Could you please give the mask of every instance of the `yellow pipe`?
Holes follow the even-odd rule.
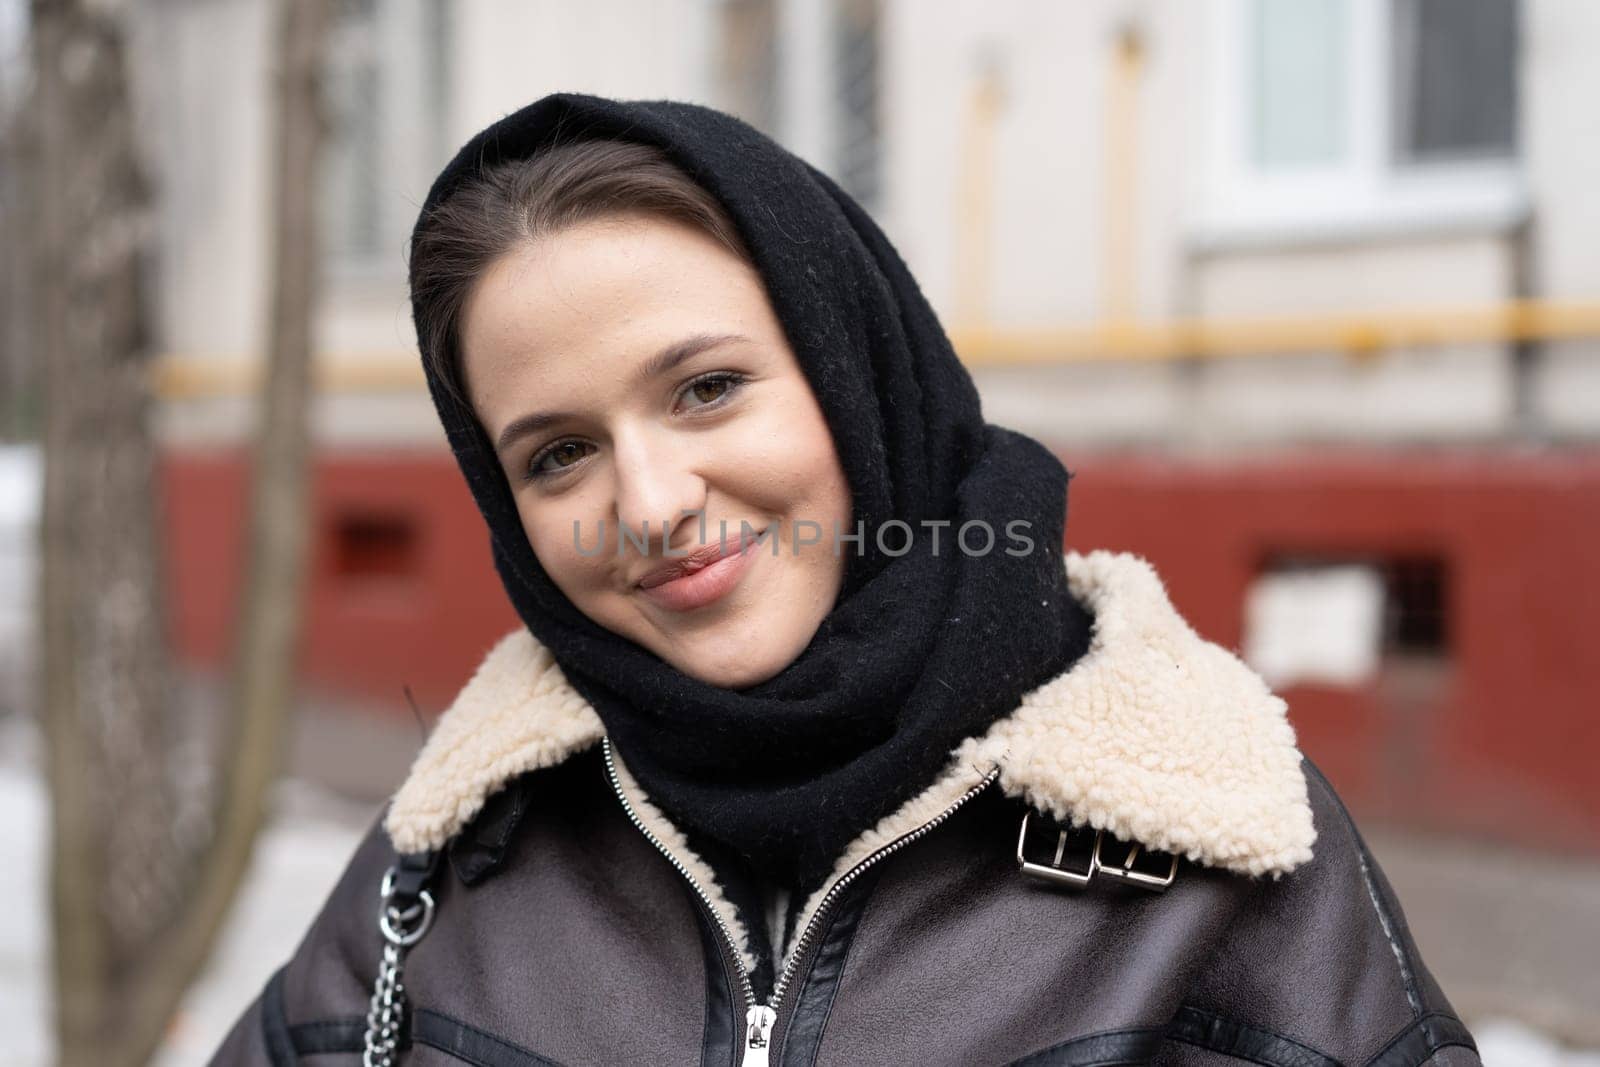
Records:
[[[994,128],[1001,105],[1001,92],[998,71],[987,62],[979,73],[969,104],[958,200],[956,273],[957,315],[963,321],[973,323],[988,322],[990,309],[989,286],[992,270]]]
[[[262,364],[259,360],[237,357],[207,357],[166,355],[153,363],[153,386],[157,395],[170,400],[192,399],[220,395],[241,395],[255,393],[260,385]],[[321,392],[374,392],[415,391],[426,387],[419,356],[396,351],[363,353],[355,356],[328,356],[319,358],[313,369],[314,386]]]
[[[1354,314],[1107,323],[1032,330],[977,328],[953,329],[949,335],[965,362],[972,366],[1255,356],[1291,356],[1315,351],[1365,355],[1392,348],[1460,344],[1500,344],[1600,337],[1600,302],[1525,300],[1480,306],[1426,308]],[[242,358],[168,355],[154,363],[155,389],[163,399],[178,400],[253,393],[259,380],[259,362]],[[400,352],[325,357],[315,372],[316,386],[322,392],[411,392],[426,386],[417,354]]]
[[[1360,356],[1400,347],[1477,343],[1499,344],[1600,336],[1600,301],[1520,300],[1482,306],[1428,308],[1338,315],[1310,315],[1208,320],[1198,319],[1102,324],[1041,330],[959,329],[951,332],[952,341],[967,364],[978,365],[1197,358],[1249,355],[1285,355],[1330,351]]]
[[[1134,255],[1136,207],[1137,139],[1137,90],[1143,64],[1143,44],[1137,29],[1130,24],[1119,29],[1115,44],[1105,117],[1105,158],[1103,200],[1104,204],[1101,272],[1102,314],[1108,322],[1120,324],[1131,323],[1136,313],[1137,288]]]

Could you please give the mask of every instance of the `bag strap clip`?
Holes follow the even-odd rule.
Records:
[[[431,927],[435,913],[435,899],[427,887],[438,867],[439,852],[400,855],[396,863],[387,870],[380,885],[379,929],[384,939],[382,956],[369,1005],[363,1055],[363,1067],[395,1067],[407,1014],[402,970],[406,951],[422,939]]]

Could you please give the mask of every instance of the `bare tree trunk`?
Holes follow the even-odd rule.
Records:
[[[182,865],[174,854],[166,760],[169,686],[154,490],[154,450],[148,427],[148,312],[140,287],[151,222],[148,190],[137,163],[120,23],[108,7],[34,0],[32,16],[36,92],[30,127],[35,167],[30,252],[34,271],[37,357],[46,374],[45,466],[39,603],[42,643],[40,695],[52,800],[52,890],[56,1007],[62,1063],[118,1063],[107,1051],[123,1044],[129,1001],[144,957],[179,909]]]
[[[0,83],[0,440],[31,440],[39,433],[35,376],[32,372],[33,362],[26,356],[34,349],[29,337],[28,295],[27,240],[24,223],[22,177],[28,165],[21,112],[11,98],[6,85]]]
[[[52,920],[59,1061],[63,1064],[136,1065],[148,1061],[182,995],[205,961],[242,879],[280,761],[294,673],[305,549],[311,338],[318,256],[314,211],[315,169],[324,128],[319,96],[321,53],[330,17],[329,0],[281,0],[272,311],[267,387],[256,449],[247,580],[241,602],[230,714],[217,774],[219,809],[209,841],[190,847],[174,832],[172,714],[150,409],[148,307],[140,292],[150,223],[147,190],[137,164],[120,12],[107,0],[32,0],[31,21],[35,84],[30,130],[32,224],[29,228],[37,364],[46,368],[45,467],[40,586],[41,699],[52,804]]]
[[[239,606],[237,637],[230,688],[229,729],[221,754],[218,828],[178,944],[179,969],[172,979],[185,986],[205,955],[248,868],[253,842],[263,820],[268,790],[278,775],[293,695],[309,514],[307,464],[311,392],[312,332],[320,259],[315,210],[316,170],[326,128],[321,102],[323,50],[331,19],[330,0],[281,0],[273,225],[272,300],[266,386],[256,444],[249,529],[249,569]]]

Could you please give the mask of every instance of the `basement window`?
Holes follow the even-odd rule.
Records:
[[[334,539],[335,574],[341,578],[359,579],[378,578],[410,578],[418,571],[418,539],[415,522],[409,516],[365,513],[342,516],[337,520]]]
[[[1388,654],[1444,658],[1448,651],[1449,637],[1446,569],[1443,561],[1435,557],[1417,556],[1386,560],[1383,572],[1385,586],[1384,649]]]
[[[1271,557],[1246,592],[1243,658],[1276,689],[1296,684],[1356,686],[1372,682],[1387,661],[1445,660],[1449,653],[1448,572],[1442,558],[1419,554],[1328,556],[1280,553]]]

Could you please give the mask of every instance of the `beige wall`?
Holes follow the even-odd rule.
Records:
[[[880,217],[949,326],[961,325],[962,179],[970,154],[968,111],[980,70],[997,69],[1004,97],[994,132],[989,315],[1002,327],[1083,325],[1104,311],[1107,95],[1116,29],[1136,25],[1146,46],[1136,105],[1133,254],[1136,310],[1144,318],[1343,312],[1483,304],[1517,295],[1519,254],[1507,209],[1445,208],[1360,224],[1237,226],[1216,218],[1204,183],[1228,52],[1218,27],[1229,0],[884,0],[881,54],[885,195]],[[1384,353],[1358,362],[1337,353],[1222,359],[1205,366],[1113,365],[979,369],[990,419],[1084,446],[1135,442],[1226,443],[1349,439],[1462,441],[1500,438],[1516,425],[1510,353],[1481,345]],[[169,350],[198,357],[239,358],[259,345],[263,295],[265,5],[259,0],[217,0],[209,5],[159,4],[159,106],[164,156],[177,166],[166,182],[163,320]],[[395,157],[387,189],[402,216],[415,208],[446,144],[453,147],[491,119],[555,88],[719,102],[714,75],[717,15],[715,0],[612,0],[582,4],[522,0],[463,0],[455,5],[448,61],[453,77],[442,131],[418,123]],[[1531,219],[1527,276],[1537,293],[1567,299],[1600,299],[1600,141],[1588,102],[1600,97],[1600,8],[1558,0],[1525,2],[1524,152],[1518,197]],[[345,356],[408,356],[413,344],[401,273],[404,233],[396,233],[394,252],[375,268],[335,275],[320,335],[325,350]],[[1600,436],[1600,344],[1550,345],[1531,378],[1533,407],[1546,431],[1561,436]],[[781,110],[803,153],[816,159],[821,127],[809,94],[828,81],[816,48],[793,44]],[[332,437],[393,439],[418,406],[403,398],[328,399],[321,422]],[[171,427],[204,436],[240,422],[216,403],[173,415]],[[816,33],[824,0],[783,0],[786,33]]]
[[[1600,95],[1600,67],[1585,58],[1600,41],[1600,10],[1548,0],[1526,5],[1523,188],[1500,198],[1471,195],[1343,223],[1310,214],[1303,224],[1239,225],[1213,216],[1204,185],[1214,112],[1222,105],[1218,67],[1234,58],[1219,46],[1218,21],[1227,3],[1102,0],[1071,4],[1002,0],[972,6],[952,0],[890,0],[890,227],[947,321],[960,321],[960,178],[967,97],[986,57],[1000,69],[1006,100],[997,126],[991,316],[1009,328],[1086,322],[1102,310],[1107,91],[1115,30],[1126,22],[1138,26],[1146,48],[1137,104],[1135,211],[1136,308],[1144,317],[1343,313],[1475,306],[1517,296],[1517,204],[1534,219],[1531,276],[1535,293],[1571,299],[1600,299],[1600,215],[1590,191],[1600,185],[1600,141],[1584,102]],[[990,418],[1065,441],[1098,444],[1362,439],[1460,441],[1498,438],[1516,425],[1510,353],[1500,346],[1466,345],[1348,359],[1338,353],[1221,359],[1193,369],[1140,365],[979,370]],[[1550,345],[1532,380],[1535,409],[1556,434],[1600,435],[1600,349],[1588,342]]]

